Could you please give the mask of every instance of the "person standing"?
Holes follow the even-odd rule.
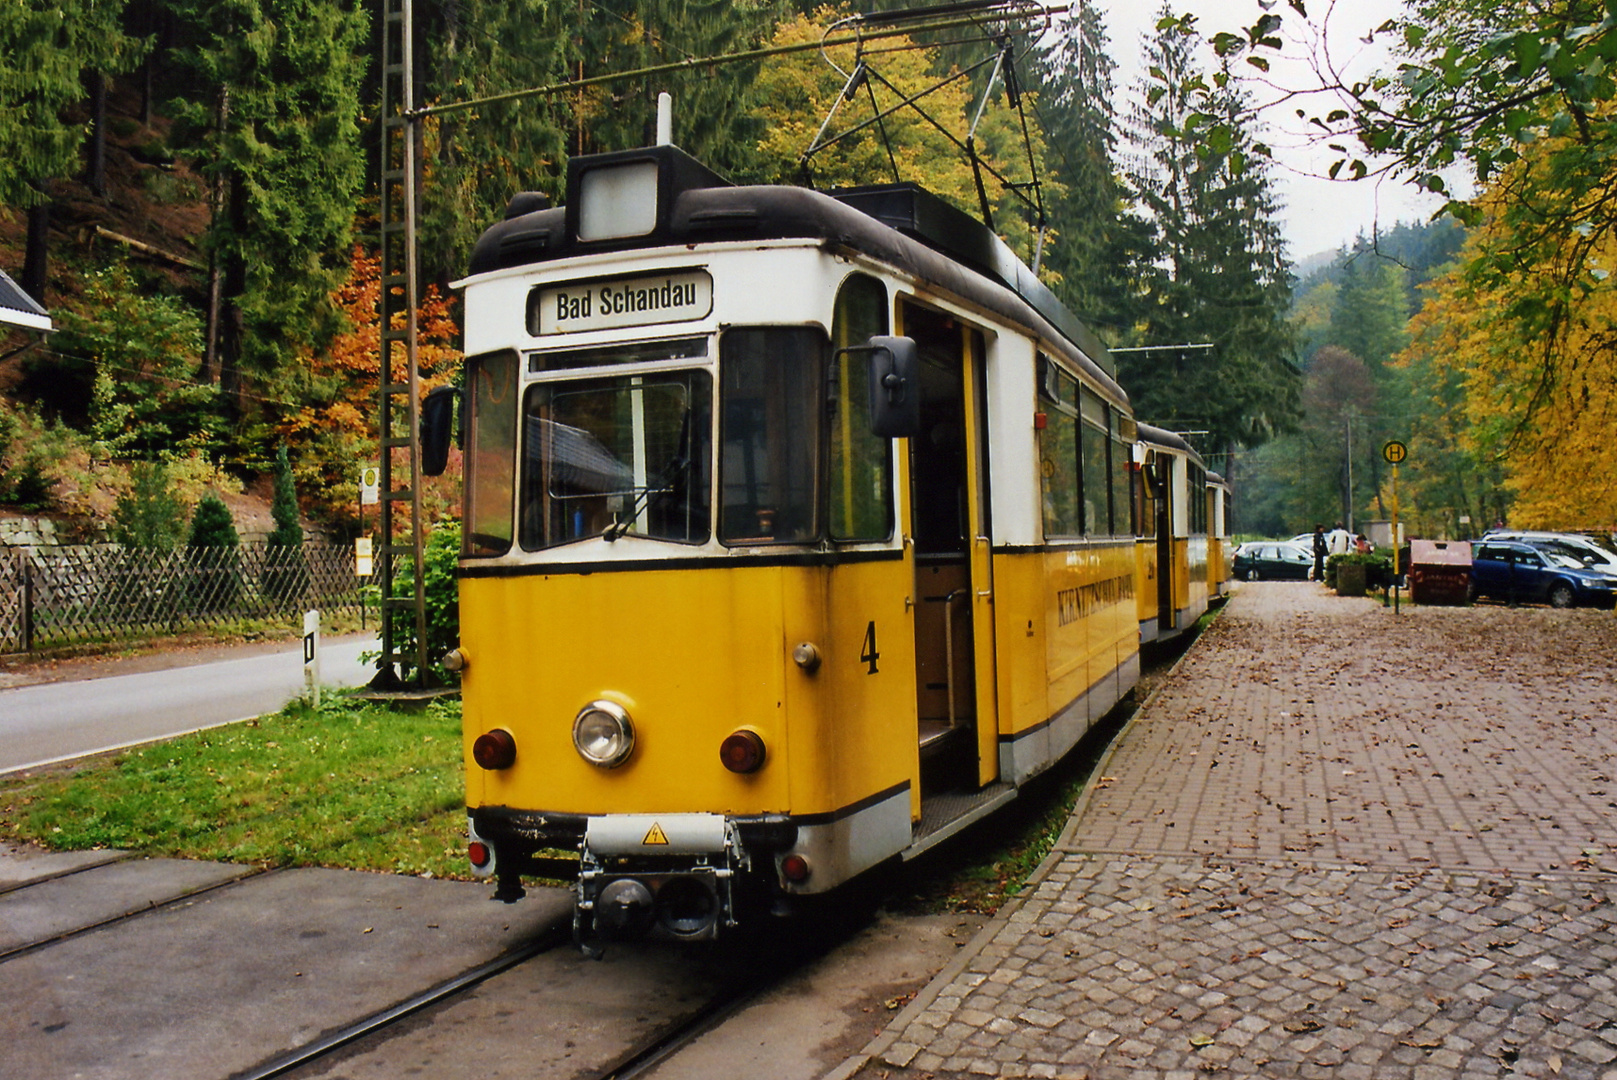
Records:
[[[1328,548],[1322,525],[1317,523],[1314,532],[1312,543],[1312,550],[1314,558],[1313,579],[1317,581],[1322,581],[1324,576],[1324,564]]]
[[[1353,537],[1344,527],[1339,521],[1328,537],[1329,554],[1349,554],[1353,549]]]

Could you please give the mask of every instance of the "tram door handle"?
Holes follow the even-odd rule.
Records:
[[[992,598],[994,592],[990,589],[985,589],[976,591],[975,596],[980,599],[988,600]],[[984,535],[979,535],[975,537],[975,543],[985,546],[990,545],[990,538]]]
[[[948,697],[948,729],[953,732],[958,726],[957,710],[955,698],[956,682],[954,658],[953,607],[955,601],[969,594],[969,589],[956,589],[941,599],[944,605],[944,619],[946,692]]]

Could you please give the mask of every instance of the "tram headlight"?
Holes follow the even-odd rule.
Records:
[[[593,701],[579,712],[573,725],[573,740],[578,753],[589,763],[604,768],[615,768],[628,759],[634,748],[635,740],[632,722],[627,711],[615,703],[603,700]]]

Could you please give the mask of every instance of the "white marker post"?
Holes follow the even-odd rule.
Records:
[[[320,673],[319,666],[320,620],[318,610],[309,610],[304,615],[303,657],[304,663],[305,686],[313,705],[318,707],[320,703]]]

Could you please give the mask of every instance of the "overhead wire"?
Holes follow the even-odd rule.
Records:
[[[570,80],[454,102],[448,102],[414,109],[407,115],[409,119],[419,119],[478,108],[486,105],[553,95],[580,89],[659,74],[765,59],[808,51],[827,45],[858,44],[861,40],[898,37],[920,32],[948,30],[977,25],[973,18],[947,18],[935,23],[923,22],[915,26],[877,27],[859,34],[822,42],[779,45],[700,57],[688,57],[680,61]],[[1066,5],[1036,5],[1014,4],[1008,6],[1017,8],[1020,18],[1035,14],[1047,16],[1068,10]],[[991,1],[980,6],[1000,6]]]

